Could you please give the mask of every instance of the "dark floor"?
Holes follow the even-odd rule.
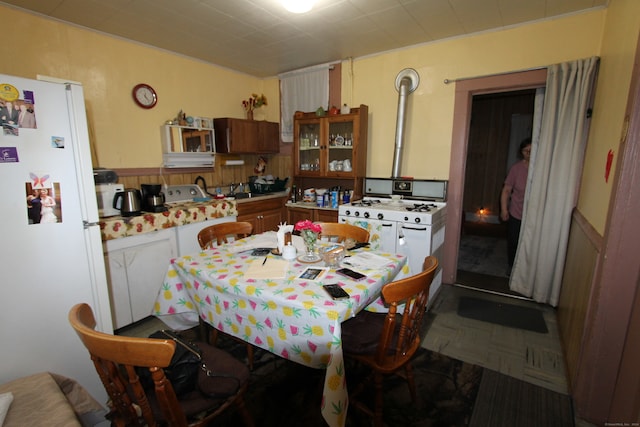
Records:
[[[466,287],[519,298],[525,298],[524,296],[509,289],[509,277],[484,274],[476,271],[472,271],[457,269],[456,284]],[[506,223],[495,224],[491,223],[475,222],[468,221],[463,224],[462,235],[471,235],[480,237],[495,238],[502,238],[506,239]],[[506,269],[506,253],[499,255],[505,259],[505,271]]]
[[[462,232],[464,234],[469,234],[483,236],[502,237],[506,238],[507,234],[507,230],[506,223],[494,224],[493,223],[465,221],[463,225]]]

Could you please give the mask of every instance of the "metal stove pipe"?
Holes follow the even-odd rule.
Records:
[[[406,115],[407,99],[408,95],[416,89],[419,83],[419,75],[414,69],[408,68],[403,70],[397,75],[395,83],[396,90],[399,92],[398,103],[395,142],[394,154],[391,178],[397,178],[401,177],[400,169],[402,161],[402,157],[404,137],[404,131],[406,123]]]

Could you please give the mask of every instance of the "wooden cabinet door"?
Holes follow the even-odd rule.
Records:
[[[258,121],[258,153],[278,153],[280,146],[280,137],[279,124],[274,122]]]
[[[283,221],[284,211],[284,205],[286,201],[286,197],[281,197],[269,199],[245,202],[237,204],[238,214],[237,221],[246,221],[252,223],[254,228],[252,233],[257,234],[267,231],[277,231],[279,224]]]
[[[216,140],[216,151],[219,153],[258,153],[258,121],[229,118],[221,118],[219,119],[214,119],[214,124]]]
[[[262,215],[262,232],[269,231],[278,231],[278,225],[282,223],[283,221],[282,209],[275,210],[266,212]]]
[[[313,216],[314,209],[301,208],[289,207],[287,209],[288,213],[287,214],[288,218],[287,220],[288,224],[295,224],[299,221],[308,220],[314,221]]]
[[[314,221],[323,222],[338,222],[338,211],[334,210],[320,209],[316,209],[316,220]]]
[[[287,209],[287,218],[288,224],[294,224],[299,221],[306,220],[310,220],[316,222],[338,222],[338,213],[336,210],[307,208],[300,208],[289,206]]]

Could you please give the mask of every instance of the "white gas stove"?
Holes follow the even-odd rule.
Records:
[[[371,247],[387,252],[404,254],[407,258],[412,274],[421,271],[423,262],[426,256],[434,254],[442,264],[441,256],[444,242],[446,207],[446,193],[447,181],[438,181],[365,178],[365,196],[360,200],[338,206],[339,222],[354,224],[369,230]],[[430,289],[430,299],[440,287],[442,277],[441,268],[439,268]]]

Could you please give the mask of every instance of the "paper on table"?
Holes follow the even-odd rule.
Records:
[[[343,265],[344,264],[357,268],[364,269],[376,269],[381,268],[390,262],[391,260],[370,252],[361,252],[348,258],[343,261]]]
[[[265,263],[260,259],[256,259],[250,265],[245,275],[245,277],[256,279],[279,279],[284,278],[287,270],[289,266],[289,262],[287,261],[270,257],[267,257]]]
[[[230,244],[227,248],[230,252],[234,253],[238,253],[258,248],[277,248],[277,237],[275,232],[270,231],[255,236],[247,240],[243,239],[239,242]]]

